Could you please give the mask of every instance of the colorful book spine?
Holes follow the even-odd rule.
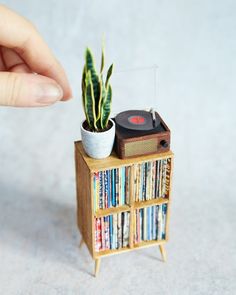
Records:
[[[104,223],[105,239],[105,249],[110,249],[110,241],[109,226],[109,216],[105,216],[104,219]]]
[[[98,218],[97,221],[97,246],[98,252],[101,248],[102,250],[102,238],[101,223],[101,218]]]
[[[156,161],[153,161],[151,164],[152,173],[151,178],[152,176],[151,181],[151,199],[154,199],[155,197],[155,187],[156,171]]]
[[[119,198],[120,200],[119,195],[120,194],[119,187],[119,168],[116,168],[116,206],[120,206],[120,205]]]
[[[102,173],[100,170],[99,175],[99,184],[100,182],[99,191],[99,208],[102,209],[103,207],[103,180]]]
[[[166,237],[166,228],[167,212],[167,204],[163,204],[163,219],[162,226],[163,224],[162,231],[162,239],[165,239]]]
[[[121,206],[123,205],[122,200],[123,202],[122,191],[123,176],[122,173],[122,168],[123,167],[119,168],[119,205]]]
[[[114,214],[113,217],[113,249],[118,249],[118,245],[117,234],[117,214]]]
[[[135,211],[135,230],[134,243],[138,243],[142,241],[161,240],[165,239],[166,237],[166,227],[168,204],[163,204],[161,205],[156,205],[142,208]]]
[[[140,215],[140,210],[136,210],[136,216],[137,230],[137,242],[138,244],[141,240],[141,228],[140,224],[141,220]]]
[[[108,208],[108,182],[107,175],[107,171],[104,171],[104,189],[105,193],[104,191],[105,195],[105,207],[103,208]]]
[[[158,161],[160,162],[159,165],[159,176],[158,187],[159,185],[158,190],[158,198],[162,197],[161,196],[161,191],[162,177],[162,160]]]
[[[110,236],[109,237],[110,245],[110,249],[113,249],[113,215],[110,215],[109,218],[109,232]]]
[[[117,242],[118,248],[122,247],[122,226],[121,213],[118,213],[117,216]]]
[[[107,208],[110,208],[111,206],[111,195],[110,180],[110,170],[108,170],[106,171],[107,177],[107,195],[108,197]]]
[[[129,170],[130,170],[129,168],[131,167],[125,167],[125,204],[129,204],[129,181],[130,183],[129,174]]]
[[[158,198],[158,192],[159,184],[158,186],[159,178],[159,165],[160,161],[156,161],[156,170],[155,185],[155,198]]]
[[[102,249],[105,249],[106,246],[105,241],[105,232],[104,223],[104,219],[102,216],[101,221],[101,237],[102,245]]]
[[[152,240],[153,239],[152,234],[152,209],[153,205],[152,207],[148,207],[149,211],[149,240]]]
[[[127,247],[129,244],[130,222],[130,212],[122,212],[119,213],[94,219],[95,237],[95,251],[97,252],[105,250],[114,249],[119,249],[123,247]]]
[[[115,199],[115,169],[112,169],[111,172],[111,179],[112,195],[112,206],[114,207],[116,206]]]
[[[123,233],[124,231],[123,238],[123,247],[127,247],[129,243],[129,236],[130,220],[130,213],[128,212],[124,212],[124,220],[125,220],[124,224],[124,228]]]
[[[161,240],[162,236],[162,205],[159,205],[158,212],[158,240]]]
[[[147,230],[146,232],[147,226],[147,220],[146,215],[147,207],[144,207],[143,210],[143,218],[142,216],[143,224],[143,240],[146,240],[147,238]]]
[[[156,206],[152,206],[152,212],[153,210],[152,219],[152,234],[153,240],[156,240],[156,221],[155,223],[156,219]]]
[[[121,167],[120,170],[121,174],[120,181],[121,198],[121,205],[124,205],[124,167]]]
[[[151,182],[150,184],[151,178],[151,164],[152,163],[148,162],[146,164],[147,173],[146,171],[146,198],[144,199],[149,200],[151,199],[150,189],[151,191]]]

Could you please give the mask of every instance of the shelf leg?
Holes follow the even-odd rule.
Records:
[[[162,256],[163,262],[166,262],[166,251],[163,245],[159,245],[159,248]]]
[[[99,271],[100,266],[101,258],[97,258],[96,260],[95,258],[95,276],[97,276]]]
[[[80,249],[84,243],[84,242],[83,238],[81,238],[79,246]]]

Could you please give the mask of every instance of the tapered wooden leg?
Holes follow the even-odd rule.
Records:
[[[166,251],[163,245],[159,245],[159,247],[162,257],[163,261],[166,262]]]
[[[82,237],[79,245],[79,248],[81,248],[84,242],[83,238]]]
[[[95,259],[95,275],[96,277],[99,271],[101,259],[100,258],[96,258],[98,259]]]

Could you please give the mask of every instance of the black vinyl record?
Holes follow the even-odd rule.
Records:
[[[115,118],[116,123],[120,126],[124,128],[139,131],[137,130],[144,131],[151,130],[155,128],[160,124],[160,120],[158,115],[155,111],[154,113],[141,110],[128,110],[130,111],[125,111],[118,114]]]

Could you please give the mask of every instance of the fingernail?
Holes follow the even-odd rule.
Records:
[[[38,88],[36,94],[37,98],[36,100],[38,103],[47,104],[55,102],[63,98],[63,91],[61,87],[57,84],[52,84],[42,83],[38,85]]]

